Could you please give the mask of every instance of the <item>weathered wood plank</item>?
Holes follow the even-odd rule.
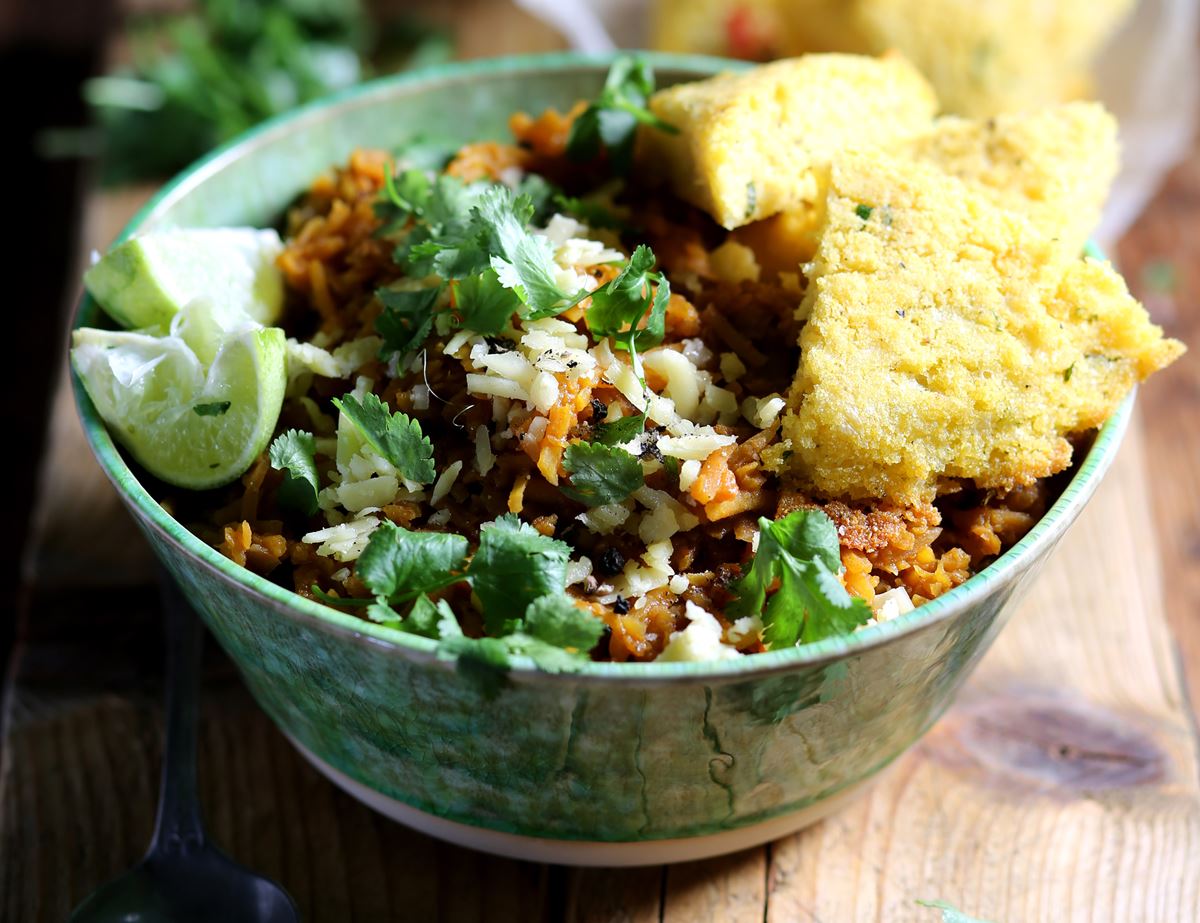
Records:
[[[760,847],[729,856],[669,866],[666,870],[666,884],[662,914],[663,923],[690,923],[701,920],[718,920],[730,923],[761,923],[766,899],[767,847]]]
[[[568,874],[567,899],[564,918],[572,923],[659,923],[661,916],[661,899],[666,872],[662,866],[623,869],[573,869]]]
[[[1145,303],[1157,322],[1192,348],[1190,352],[1145,388],[1141,394],[1148,451],[1148,469],[1153,516],[1159,535],[1167,614],[1179,645],[1194,713],[1200,713],[1200,536],[1200,397],[1200,217],[1200,147],[1197,143],[1190,157],[1171,173],[1154,201],[1117,250],[1132,291]]]
[[[1026,604],[1007,627],[948,715],[857,804],[807,831],[774,844],[768,889],[769,920],[932,920],[937,914],[915,900],[942,899],[985,919],[1009,921],[1052,919],[1192,921],[1200,914],[1200,799],[1195,732],[1182,692],[1172,639],[1162,611],[1155,531],[1149,513],[1140,426],[1136,423],[1108,478],[1042,575]]]

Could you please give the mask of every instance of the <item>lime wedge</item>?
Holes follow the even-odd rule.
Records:
[[[114,437],[153,475],[175,486],[202,490],[230,482],[243,473],[267,445],[279,415],[286,383],[286,341],[282,329],[261,327],[245,318],[240,325],[223,326],[221,313],[206,301],[195,301],[182,310],[172,325],[172,334],[159,336],[143,331],[109,331],[86,328],[74,332],[71,361],[86,390]]]
[[[284,248],[277,231],[248,228],[170,229],[149,233],[124,242],[97,261],[85,274],[84,283],[89,292],[115,321],[127,329],[158,327],[164,329],[178,310],[198,297],[206,297],[223,308],[238,313],[244,312],[263,325],[273,324],[281,313],[284,289],[281,274],[274,262]]]

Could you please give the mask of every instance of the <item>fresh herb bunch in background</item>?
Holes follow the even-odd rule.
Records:
[[[98,131],[90,150],[102,157],[104,182],[117,183],[169,176],[209,150],[263,120],[328,93],[353,85],[371,74],[448,59],[451,44],[446,34],[406,20],[379,27],[368,18],[359,0],[198,0],[194,14],[141,16],[130,23],[129,38],[132,64],[118,73],[90,80],[83,90],[95,113]]]

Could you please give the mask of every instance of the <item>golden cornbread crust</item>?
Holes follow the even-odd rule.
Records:
[[[639,160],[645,169],[669,182],[678,196],[708,212],[723,227],[731,229],[789,210],[814,205],[823,193],[824,175],[833,157],[842,151],[896,143],[927,130],[938,105],[930,85],[905,59],[891,55],[875,58],[833,54],[778,61],[741,74],[725,74],[706,80],[674,86],[654,94],[649,103],[654,114],[679,130],[677,134],[649,130],[640,134]]]
[[[1134,384],[1181,354],[1183,344],[1165,339],[1108,264],[1090,259],[1060,259],[1059,248],[1017,213],[1000,209],[983,195],[934,166],[875,152],[843,156],[832,168],[825,226],[799,314],[808,318],[800,339],[802,359],[773,461],[806,488],[826,497],[879,498],[912,505],[934,497],[943,479],[967,478],[981,487],[1013,488],[1065,469],[1072,459],[1068,435],[1100,425]]]

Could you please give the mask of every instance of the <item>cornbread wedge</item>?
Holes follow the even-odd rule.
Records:
[[[964,181],[994,204],[1023,214],[1042,234],[1056,242],[1063,256],[1078,256],[1098,221],[1110,186],[1118,169],[1117,121],[1100,104],[1079,102],[1055,106],[1029,114],[1009,114],[982,121],[951,117],[939,119],[931,132],[913,142],[909,149],[913,157],[930,162]]]
[[[802,357],[774,462],[804,486],[828,497],[881,498],[908,505],[932,498],[947,478],[968,478],[983,488],[1022,486],[1066,468],[1072,456],[1069,436],[1101,424],[1135,383],[1174,360],[1184,349],[1178,341],[1165,339],[1107,262],[1061,257],[1059,248],[1019,215],[1002,209],[938,167],[875,152],[844,157],[832,167],[827,219],[800,312],[809,318],[801,334]]]
[[[940,167],[998,206],[1023,215],[1067,257],[1079,256],[1099,217],[1118,164],[1116,120],[1099,104],[1079,102],[1059,105],[1028,114],[1007,114],[983,121],[951,116],[938,119],[929,132],[899,147],[898,152]],[[737,228],[732,238],[753,250],[761,266],[771,276],[781,271],[793,272],[814,256],[824,224],[824,196],[815,203]]]
[[[702,81],[678,85],[655,94],[649,102],[654,114],[679,129],[676,135],[649,128],[639,135],[639,160],[648,171],[669,181],[677,195],[710,213],[722,226],[731,229],[788,210],[814,205],[823,193],[823,178],[833,157],[844,150],[894,144],[927,130],[938,105],[931,87],[908,62],[897,56],[869,58],[840,55],[815,55],[777,62],[743,73],[722,75]]]

